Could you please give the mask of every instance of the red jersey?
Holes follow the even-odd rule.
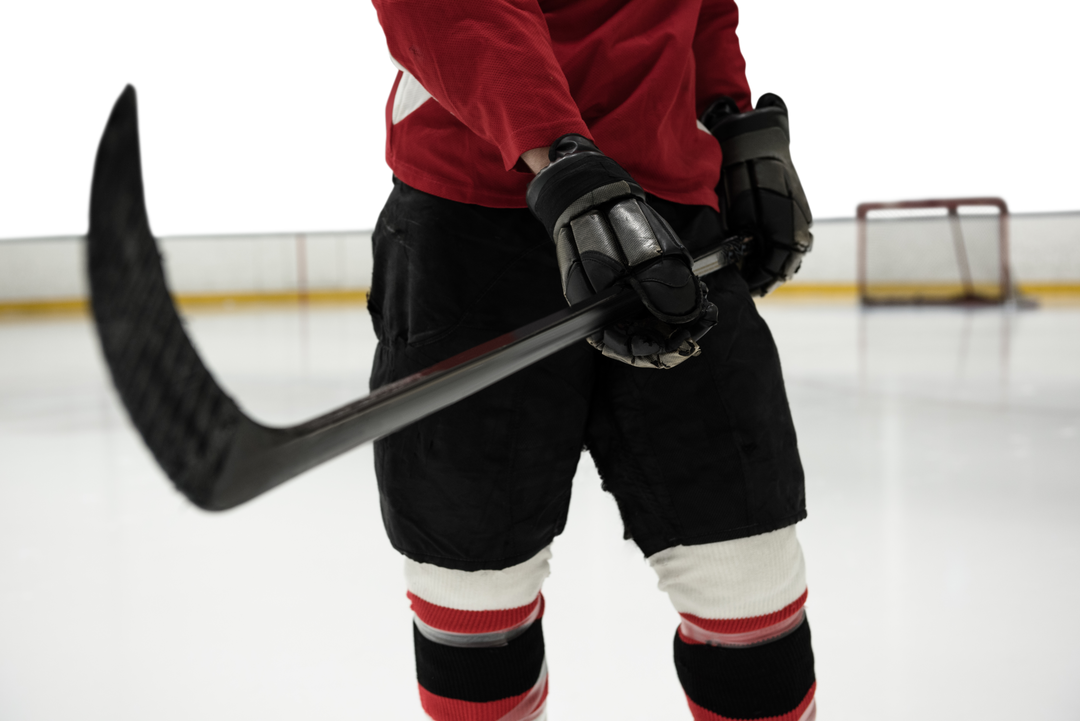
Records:
[[[734,0],[373,0],[399,73],[387,105],[387,161],[395,175],[410,186],[447,199],[491,207],[525,207],[525,189],[532,176],[518,161],[523,151],[548,145],[567,132],[584,135],[623,167],[649,192],[673,202],[716,207],[721,158],[720,146],[696,121],[717,95],[733,97],[744,112],[752,107],[736,31],[738,12]]]

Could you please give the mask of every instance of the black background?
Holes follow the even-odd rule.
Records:
[[[154,222],[159,229],[324,225],[372,222],[387,186],[387,172],[380,161],[382,102],[392,75],[369,6],[359,3],[342,8],[266,13],[215,11],[214,17],[123,16],[43,18],[6,48],[3,118],[6,140],[0,150],[4,178],[0,232],[81,228],[86,173],[97,130],[113,93],[129,77],[143,88],[148,173]],[[996,189],[1007,194],[1015,207],[1080,205],[1071,75],[1076,65],[1067,54],[1069,19],[1038,9],[1029,15],[964,3],[869,6],[744,1],[742,36],[756,90],[775,89],[785,94],[795,110],[795,153],[818,216],[850,213],[852,203],[866,194]]]

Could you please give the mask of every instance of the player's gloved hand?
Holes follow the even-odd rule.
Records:
[[[756,109],[741,114],[734,100],[723,96],[714,102],[702,117],[702,122],[720,143],[723,153],[723,166],[718,193],[728,235],[753,235],[751,250],[741,263],[741,272],[753,295],[764,295],[793,277],[812,246],[813,238],[809,229],[812,222],[811,211],[789,153],[790,138],[787,109],[781,97],[766,93],[759,100]]]
[[[539,172],[528,187],[527,204],[555,241],[565,298],[572,305],[618,283],[628,283],[640,296],[648,312],[624,322],[617,323],[588,338],[589,342],[609,357],[640,367],[670,368],[701,352],[697,342],[717,322],[717,308],[706,299],[706,288],[692,272],[692,259],[668,223],[644,202],[644,191],[623,168],[600,152],[594,144],[580,135],[565,135],[549,148],[550,165]]]

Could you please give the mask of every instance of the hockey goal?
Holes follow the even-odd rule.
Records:
[[[1008,259],[1008,209],[1002,198],[974,198],[862,203],[857,208],[858,248],[858,288],[860,300],[864,305],[928,304],[1001,304],[1009,299],[1011,290]]]

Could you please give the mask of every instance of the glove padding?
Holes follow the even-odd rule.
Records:
[[[692,259],[666,221],[644,202],[644,191],[623,168],[600,152],[593,143],[578,134],[560,137],[549,150],[550,165],[541,171],[528,186],[527,204],[554,240],[566,300],[572,305],[618,283],[628,283],[640,296],[648,311],[630,320],[619,322],[588,338],[589,342],[609,357],[638,367],[670,368],[701,352],[697,342],[717,322],[717,309],[706,297],[706,287],[692,274]]]
[[[778,95],[766,94],[759,99],[756,109],[742,114],[732,99],[723,97],[713,103],[702,117],[702,122],[720,143],[723,153],[723,166],[718,193],[727,233],[753,236],[755,240],[740,269],[753,294],[763,296],[793,277],[800,267],[804,256],[812,248],[811,211],[789,153],[790,135],[786,105]]]

